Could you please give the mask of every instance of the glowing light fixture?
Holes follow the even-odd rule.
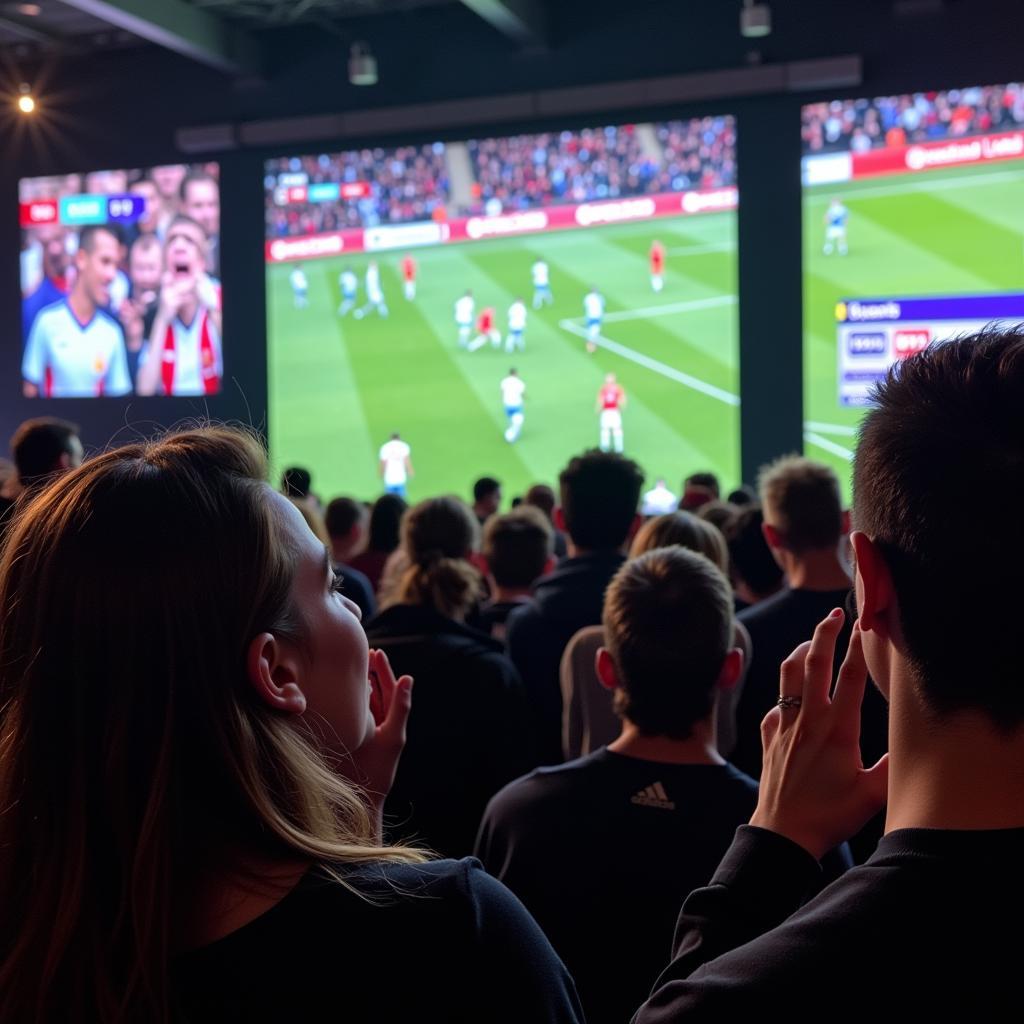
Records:
[[[36,100],[32,95],[28,84],[22,84],[19,90],[19,95],[17,101],[17,107],[22,114],[28,115],[33,113],[36,109]]]

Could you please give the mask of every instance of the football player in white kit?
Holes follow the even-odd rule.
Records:
[[[351,267],[346,267],[339,276],[339,284],[342,296],[342,301],[338,309],[338,315],[344,316],[354,308],[357,300],[358,279]]]
[[[407,481],[414,474],[411,459],[411,447],[399,437],[401,435],[395,431],[379,450],[379,468],[386,493],[405,496]]]
[[[847,223],[849,214],[848,210],[839,198],[833,198],[830,202],[824,218],[826,227],[825,242],[823,250],[825,255],[831,255],[835,247],[840,256],[848,254],[847,239]]]
[[[517,348],[524,351],[525,346],[524,337],[527,315],[527,308],[522,298],[516,298],[510,307],[507,314],[508,326],[505,349],[509,354]]]
[[[508,425],[504,433],[505,440],[509,443],[515,443],[520,433],[524,422],[523,401],[526,390],[526,386],[519,376],[515,368],[511,368],[508,375],[501,381],[500,386],[505,412],[508,419]]]
[[[293,293],[293,302],[295,308],[305,308],[308,304],[308,280],[301,264],[297,264],[290,273],[290,281]]]
[[[120,239],[109,227],[98,225],[83,228],[74,261],[76,272],[74,285],[70,294],[41,309],[32,324],[22,360],[23,393],[27,397],[87,397],[118,396],[130,393],[132,387],[128,366],[124,333],[121,325],[107,310],[120,256]]]
[[[597,348],[597,340],[600,335],[604,312],[605,302],[603,297],[594,285],[585,296],[583,302],[587,334],[587,351],[592,354]]]
[[[458,332],[458,347],[467,349],[472,331],[475,309],[475,303],[471,290],[467,290],[455,303],[454,311],[455,321]]]
[[[354,314],[357,319],[361,319],[371,311],[375,309],[379,316],[387,318],[389,312],[384,297],[381,285],[379,266],[376,261],[371,260],[367,268],[365,276],[365,285],[367,297],[367,302],[361,307],[356,309]]]
[[[533,309],[539,309],[542,304],[553,305],[553,296],[551,291],[549,269],[548,264],[543,259],[539,259],[532,264],[531,273],[534,291],[533,298]]]

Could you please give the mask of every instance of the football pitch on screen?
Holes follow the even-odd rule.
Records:
[[[857,428],[865,410],[840,406],[838,395],[836,304],[840,299],[932,296],[1016,292],[1024,288],[1024,162],[1015,161],[981,168],[915,174],[851,184],[815,187],[804,191],[804,382],[805,454],[834,466],[849,498],[851,463]],[[831,197],[840,197],[849,211],[847,255],[824,255],[824,213]]]
[[[359,303],[365,302],[364,274],[370,254],[304,261],[309,306],[296,309],[289,278],[295,263],[268,265],[269,430],[273,471],[296,463],[312,470],[314,490],[325,500],[343,493],[369,500],[381,492],[378,449],[396,430],[411,447],[415,475],[407,489],[412,500],[445,492],[468,496],[473,481],[484,474],[498,477],[508,498],[536,482],[556,483],[558,473],[571,456],[600,443],[599,418],[594,405],[606,373],[615,373],[629,400],[623,415],[625,453],[643,466],[649,482],[663,475],[674,488],[687,473],[712,468],[729,487],[739,480],[739,438],[735,214],[729,212],[411,250],[419,266],[415,300],[404,298],[400,268],[404,250],[376,254],[390,316],[339,316],[341,271],[350,266],[360,278]],[[502,339],[500,350],[488,343],[472,353],[459,348],[453,304],[469,288],[477,311],[493,305]],[[503,439],[507,423],[499,385],[512,366],[526,384],[523,433],[512,445]],[[606,310],[597,353],[586,353],[583,298],[592,285],[605,296]],[[506,354],[507,309],[520,296],[529,308],[524,351]],[[530,266],[540,257],[549,263],[553,304],[534,310]],[[653,239],[660,239],[667,251],[664,289],[653,292],[647,256]]]

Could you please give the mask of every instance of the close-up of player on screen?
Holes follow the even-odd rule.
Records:
[[[147,333],[148,343],[140,359],[136,390],[139,395],[205,395],[219,393],[223,369],[221,343],[222,329],[220,293],[206,272],[207,240],[201,225],[190,218],[180,214],[169,224],[164,251],[164,269],[158,301]]]

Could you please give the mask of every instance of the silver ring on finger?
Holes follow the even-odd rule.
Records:
[[[802,697],[798,696],[790,696],[782,695],[778,698],[777,705],[783,711],[792,709],[797,710],[802,706]]]

